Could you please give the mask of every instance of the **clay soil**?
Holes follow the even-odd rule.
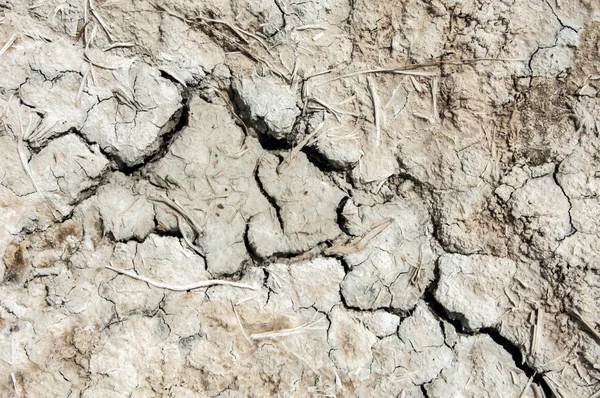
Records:
[[[600,398],[600,5],[594,0],[306,0],[0,0],[0,397],[344,397],[465,398],[469,397],[560,398]]]

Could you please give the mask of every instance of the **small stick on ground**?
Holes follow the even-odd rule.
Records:
[[[1,56],[12,46],[15,41],[17,37],[16,33],[15,35],[14,33],[0,50],[0,56]]]
[[[240,283],[223,280],[209,280],[196,282],[188,285],[179,286],[177,285],[172,285],[157,281],[151,279],[134,273],[130,271],[125,270],[106,265],[105,268],[143,282],[155,287],[173,291],[186,291],[209,287],[217,285],[229,286],[234,287],[253,290],[258,290],[259,288],[251,285]]]
[[[346,245],[339,245],[333,246],[324,250],[324,255],[341,255],[350,254],[358,252],[362,250],[378,235],[384,230],[393,222],[393,218],[388,218],[383,221],[374,227],[368,232],[360,239],[352,244]]]
[[[381,137],[381,120],[380,101],[375,84],[371,77],[369,75],[367,78],[368,86],[372,100],[374,111],[375,126],[376,130],[375,148],[379,148]]]

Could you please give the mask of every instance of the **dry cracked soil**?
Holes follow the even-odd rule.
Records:
[[[347,397],[466,398],[470,397],[559,398],[600,398],[600,3],[594,0],[0,0],[0,397]]]

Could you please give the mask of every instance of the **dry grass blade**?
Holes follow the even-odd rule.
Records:
[[[252,345],[254,345],[253,341],[250,338],[246,332],[244,328],[238,313],[232,300],[230,298],[230,304],[236,318],[236,320],[241,330],[243,335],[248,342]]]
[[[302,149],[312,138],[316,136],[323,127],[325,123],[325,120],[317,126],[313,132],[309,134],[296,146],[292,149],[288,155],[281,164],[277,167],[278,171],[283,168],[287,167]]]
[[[371,241],[391,224],[392,224],[393,220],[392,218],[388,218],[381,222],[364,235],[361,239],[351,244],[347,245],[339,245],[333,246],[324,250],[324,255],[342,255],[354,253],[358,252],[364,249]]]
[[[91,65],[87,63],[87,68],[82,79],[81,83],[76,96],[75,105],[77,107],[79,107],[81,103],[81,98],[86,84],[91,70]]]
[[[250,335],[250,339],[255,340],[267,339],[285,337],[302,333],[312,330],[327,330],[322,328],[316,328],[313,326],[325,319],[324,316],[315,321],[310,321],[304,324],[294,328],[284,329],[276,331],[261,333],[254,334]]]
[[[177,221],[179,230],[186,244],[195,252],[199,255],[204,258],[204,254],[201,249],[192,242],[187,236],[187,235],[183,229],[183,223],[182,216],[178,214],[176,214]]]
[[[0,56],[2,56],[14,43],[17,37],[16,33],[15,35],[14,33],[0,50]]]
[[[88,54],[84,50],[84,59],[91,64],[102,69],[109,70],[116,70],[124,68],[129,68],[137,59],[136,57],[132,58],[120,65],[115,66],[103,64],[103,63],[96,61],[90,58],[89,54]]]
[[[335,116],[339,123],[340,121],[341,123],[340,116],[341,115],[349,115],[354,117],[358,117],[361,116],[355,113],[341,110],[340,110],[319,99],[315,97],[309,97],[308,100],[317,104],[323,107]]]
[[[396,68],[384,68],[365,70],[350,73],[338,76],[318,83],[318,86],[333,81],[363,74],[373,74],[382,73],[401,74],[411,76],[422,76],[427,77],[438,76],[438,73],[425,71],[417,71],[418,68],[431,67],[439,67],[447,65],[462,65],[480,62],[529,62],[528,59],[489,58],[471,58],[473,59],[450,60],[431,62],[416,64],[409,64]],[[319,74],[308,77],[307,79],[318,76]]]
[[[432,82],[432,92],[433,112],[433,116],[437,121],[438,116],[437,101],[438,81],[438,77],[433,77]]]
[[[600,343],[600,333],[596,331],[596,330],[593,325],[590,324],[580,313],[575,310],[570,311],[586,326],[598,342]]]
[[[130,42],[116,42],[104,48],[102,51],[105,52],[109,51],[116,48],[128,48],[133,47],[136,45],[134,43]]]
[[[31,133],[33,122],[32,116],[30,116],[28,125],[25,130],[20,114],[19,116],[20,128],[17,135],[17,150],[22,166],[32,185],[36,191],[41,195],[43,195],[34,178],[30,168],[29,163],[25,154],[24,144],[24,140],[28,138]]]
[[[126,270],[116,268],[112,266],[107,265],[104,267],[118,273],[146,283],[155,287],[173,291],[186,291],[209,287],[217,285],[229,286],[234,287],[253,290],[258,290],[259,288],[251,285],[240,283],[223,280],[211,280],[201,281],[182,286],[176,285],[172,285],[157,281],[151,279]]]
[[[111,30],[110,29],[95,9],[94,5],[93,0],[89,0],[89,10],[92,15],[98,22],[106,33],[110,41],[114,41]]]
[[[531,385],[532,382],[536,374],[535,372],[528,380],[524,388],[519,396],[519,398],[525,398],[525,394],[527,390],[528,390]]]
[[[247,126],[242,119],[235,111],[235,109],[229,98],[219,90],[217,88],[213,87],[212,87],[215,92],[224,100],[228,107],[232,115],[240,122],[243,127],[246,136],[249,136],[249,131]]]
[[[380,101],[375,84],[371,77],[369,75],[367,79],[369,89],[372,100],[374,110],[374,114],[376,133],[375,148],[379,148],[381,137],[381,120]]]
[[[408,69],[388,69],[372,69],[359,71],[346,74],[329,79],[319,83],[316,85],[322,85],[334,81],[342,79],[356,76],[364,74],[377,74],[382,73],[395,74],[399,74],[413,76],[421,76],[428,77],[437,76],[438,72],[420,71]]]

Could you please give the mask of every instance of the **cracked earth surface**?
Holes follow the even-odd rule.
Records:
[[[600,6],[594,0],[335,0],[209,0],[201,2],[153,0],[0,0],[0,397],[521,397],[600,397],[600,155]]]

